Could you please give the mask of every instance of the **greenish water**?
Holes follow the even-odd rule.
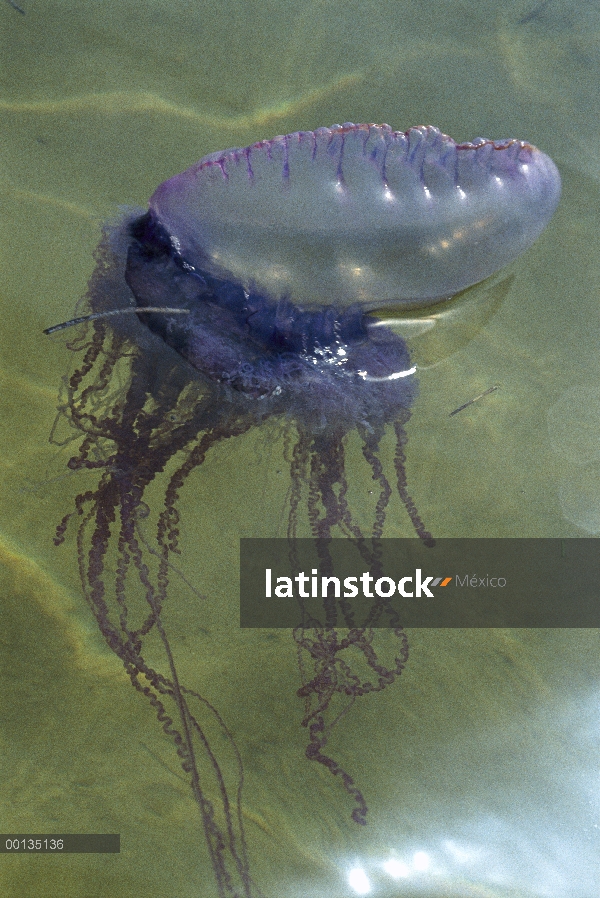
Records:
[[[565,191],[557,214],[536,245],[504,275],[438,312],[429,330],[413,320],[398,321],[420,369],[420,394],[408,430],[408,481],[421,516],[435,536],[583,536],[600,534],[599,284],[599,12],[595,3],[472,2],[232,2],[24,2],[25,15],[2,3],[2,140],[1,421],[0,435],[2,600],[0,829],[4,832],[121,832],[120,856],[0,857],[0,889],[9,898],[101,896],[217,896],[200,821],[172,746],[98,635],[81,595],[72,538],[59,550],[52,543],[54,528],[79,492],[94,485],[93,473],[70,475],[65,465],[73,449],[48,444],[60,382],[71,364],[64,337],[44,338],[41,329],[69,317],[90,276],[101,224],[123,205],[144,205],[157,184],[209,152],[286,132],[346,121],[387,121],[397,129],[430,122],[461,141],[477,136],[527,138],[552,156],[561,170]],[[377,896],[486,896],[502,898],[593,898],[600,878],[598,635],[590,631],[427,631],[410,633],[411,659],[398,684],[357,704],[336,729],[331,749],[352,772],[368,799],[371,823],[364,829],[352,824],[347,798],[333,778],[305,760],[295,652],[285,634],[231,632],[226,622],[237,619],[237,550],[239,537],[281,534],[288,483],[281,441],[259,430],[215,451],[187,483],[182,499],[183,573],[209,599],[203,602],[175,577],[168,616],[184,677],[217,705],[236,738],[246,772],[243,806],[253,878],[267,897],[348,898],[358,893],[347,880],[351,868],[364,869]],[[368,486],[366,471],[355,462],[347,471],[357,509]],[[385,535],[412,536],[405,510],[396,502]],[[497,383],[499,389],[452,418],[448,412]]]

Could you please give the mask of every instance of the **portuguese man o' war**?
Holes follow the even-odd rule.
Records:
[[[72,470],[97,469],[98,484],[77,496],[75,509],[57,527],[56,544],[63,542],[71,517],[75,517],[80,573],[86,597],[107,645],[120,657],[135,688],[145,695],[175,747],[201,818],[219,896],[257,894],[250,872],[241,811],[242,758],[222,717],[200,692],[180,682],[175,656],[162,616],[180,544],[179,496],[189,476],[221,442],[267,425],[287,428],[291,484],[288,495],[287,535],[291,545],[303,533],[326,542],[333,534],[364,542],[382,536],[390,503],[399,496],[419,538],[432,541],[409,493],[405,470],[406,425],[417,390],[415,370],[405,341],[369,313],[381,306],[418,307],[436,303],[491,275],[530,246],[549,222],[560,196],[560,177],[552,161],[529,143],[515,140],[457,143],[431,126],[396,133],[388,126],[346,124],[286,136],[210,155],[157,188],[146,211],[130,212],[105,230],[87,292],[86,332],[69,346],[82,355],[67,382],[60,412],[80,437],[79,449],[68,463]],[[397,649],[392,662],[384,664],[376,652],[372,630],[296,629],[308,756],[336,775],[354,802],[353,820],[365,824],[368,805],[351,775],[325,751],[332,724],[356,697],[390,686],[405,666],[408,651],[404,631],[394,622]],[[374,485],[368,528],[349,501],[345,457],[349,437],[359,443],[366,472]],[[207,735],[206,721],[218,726],[238,760],[238,783],[231,784]],[[386,432],[395,440],[393,470],[386,473],[379,451]],[[162,482],[163,502],[159,510],[148,508],[146,489]],[[164,669],[156,669],[157,648],[144,647],[151,636],[162,646]],[[366,680],[352,669],[357,656],[369,671]]]

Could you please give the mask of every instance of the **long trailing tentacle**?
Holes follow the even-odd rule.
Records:
[[[346,628],[345,635],[337,629],[336,599],[324,598],[325,625],[318,627],[297,627],[294,632],[302,684],[297,693],[304,701],[302,724],[310,734],[305,757],[319,763],[340,779],[345,790],[354,801],[352,820],[365,825],[368,809],[364,796],[352,777],[325,749],[333,729],[359,696],[384,689],[400,675],[408,660],[408,641],[400,625],[392,629],[400,645],[392,665],[388,668],[381,662],[373,646],[374,632],[370,626],[355,627],[350,608],[339,602]],[[380,434],[361,431],[363,438],[363,454],[371,469],[373,478],[380,486],[372,530],[374,539],[368,542],[352,518],[346,498],[347,490],[343,434],[315,439],[302,434],[292,456],[292,499],[288,532],[292,565],[297,558],[294,541],[297,531],[297,512],[304,478],[307,482],[308,517],[319,560],[319,570],[326,574],[334,569],[328,546],[335,526],[350,537],[373,571],[379,569],[380,559],[377,541],[381,537],[391,490],[377,455]],[[358,652],[375,679],[361,679],[345,659]],[[332,704],[337,697],[343,700],[342,708],[331,720]],[[375,622],[383,608],[374,607],[370,622]]]
[[[415,530],[417,534],[424,544],[430,546],[434,544],[433,536],[426,528],[408,491],[406,471],[406,456],[404,448],[407,440],[405,424],[410,413],[406,412],[404,418],[401,417],[393,423],[396,436],[396,449],[394,462],[396,471],[398,492],[408,513]]]
[[[386,510],[392,494],[391,487],[384,473],[383,465],[377,454],[382,436],[381,431],[372,429],[369,431],[360,425],[359,430],[363,443],[362,449],[363,455],[371,468],[373,481],[379,484],[380,492],[375,509],[372,531],[373,540],[379,540],[383,535],[383,531],[386,518]]]
[[[173,742],[200,812],[209,855],[220,898],[251,898],[260,894],[250,876],[241,807],[243,772],[241,758],[232,736],[215,707],[199,693],[180,683],[175,660],[161,614],[167,596],[170,555],[178,550],[178,515],[175,504],[184,481],[194,469],[202,465],[209,449],[221,440],[241,434],[255,423],[252,417],[216,415],[212,404],[205,401],[200,382],[193,398],[183,396],[176,370],[151,395],[147,390],[149,362],[132,346],[126,351],[131,370],[126,391],[116,397],[109,395],[108,385],[118,359],[126,355],[118,339],[97,320],[91,340],[85,345],[83,362],[67,383],[66,401],[60,410],[83,435],[78,454],[68,462],[73,470],[100,468],[103,473],[96,488],[77,495],[74,512],[66,516],[57,528],[56,543],[63,542],[70,517],[77,518],[78,561],[85,595],[106,643],[121,660],[135,688],[150,702],[164,731]],[[139,515],[148,510],[143,496],[147,487],[179,451],[186,456],[167,484],[164,508],[158,519],[158,575],[151,573],[138,533]],[[233,796],[215,751],[199,711],[213,719],[233,751],[237,783]],[[157,633],[166,658],[167,670],[164,674],[149,665],[144,656],[144,641],[152,631]],[[140,621],[128,598],[133,577],[140,586],[147,610]],[[114,573],[110,575],[109,553],[115,529],[118,533]],[[182,412],[178,422],[167,417],[181,406]]]

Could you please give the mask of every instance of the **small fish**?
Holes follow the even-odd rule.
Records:
[[[26,11],[15,2],[15,0],[6,0],[6,1],[11,7],[22,15],[26,15]]]
[[[499,387],[498,385],[494,385],[486,390],[482,393],[450,412],[448,416],[452,416],[463,410],[485,396],[497,390]]]
[[[543,0],[538,4],[532,10],[517,21],[517,25],[524,25],[541,18],[544,11],[551,1],[552,0]]]

